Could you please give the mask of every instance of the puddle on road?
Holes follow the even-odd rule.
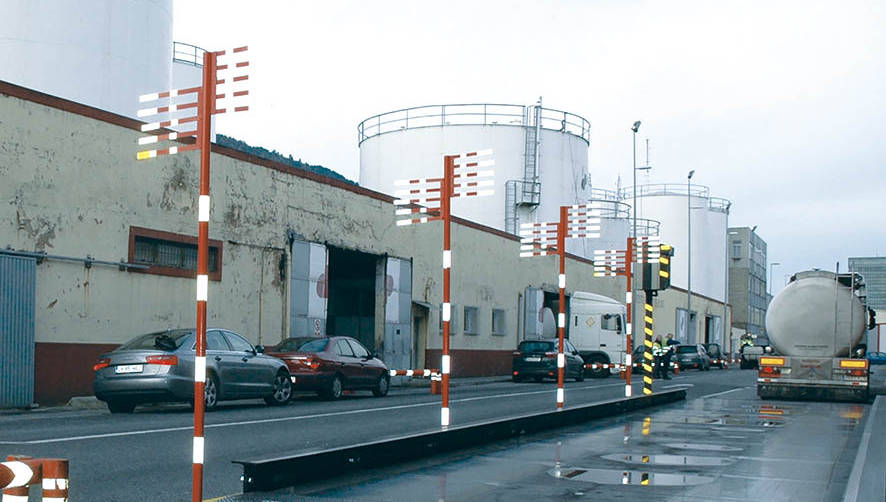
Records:
[[[632,470],[594,469],[588,469],[573,467],[562,467],[549,470],[548,474],[556,478],[592,483],[610,485],[666,486],[695,486],[714,482],[715,477],[678,473],[660,473]]]
[[[600,456],[604,459],[629,464],[641,464],[671,466],[723,466],[735,464],[736,460],[731,458],[682,455],[657,454],[649,455],[627,454],[611,454]]]
[[[743,448],[714,444],[688,443],[664,443],[663,446],[676,449],[696,450],[703,451],[741,452]]]

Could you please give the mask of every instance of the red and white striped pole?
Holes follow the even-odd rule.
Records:
[[[41,477],[41,462],[31,457],[25,456],[10,455],[6,458],[9,461],[0,463],[0,488],[2,488],[2,502],[28,502],[29,486],[40,481]]]
[[[42,502],[67,502],[69,489],[69,461],[66,459],[42,459]]]
[[[560,219],[557,231],[557,250],[559,258],[559,269],[558,282],[559,296],[558,319],[557,323],[558,329],[558,347],[557,364],[558,368],[557,409],[559,410],[563,408],[565,400],[564,382],[565,374],[565,361],[564,346],[566,317],[565,300],[566,277],[565,274],[565,243],[568,221],[568,206],[560,206]]]
[[[627,243],[625,263],[626,287],[626,303],[627,313],[626,332],[625,387],[625,397],[632,397],[632,385],[631,381],[633,360],[632,362],[633,352],[632,338],[633,312],[633,275],[632,271],[634,239],[628,236]]]
[[[443,323],[441,368],[442,380],[441,427],[448,427],[450,423],[449,394],[449,382],[451,369],[450,340],[451,307],[450,298],[450,276],[452,263],[451,244],[451,198],[453,194],[454,164],[455,156],[444,156],[444,175],[441,184],[441,215],[443,222],[443,298],[442,315]]]

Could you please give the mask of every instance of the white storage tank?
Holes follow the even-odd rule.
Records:
[[[592,203],[600,208],[601,220],[601,227],[600,238],[592,239],[571,240],[567,241],[567,250],[577,254],[582,253],[586,256],[593,256],[593,250],[625,250],[627,245],[627,238],[633,234],[633,222],[629,204],[620,200],[618,191],[595,188],[591,188],[588,203]],[[658,221],[642,218],[637,218],[637,237],[659,237],[660,225]]]
[[[660,238],[662,242],[672,245],[675,251],[671,272],[671,285],[687,290],[689,257],[687,250],[689,231],[689,212],[691,212],[691,289],[694,295],[702,295],[717,301],[724,301],[727,260],[726,251],[727,217],[730,204],[727,200],[710,196],[710,190],[707,186],[680,184],[649,184],[637,186],[637,217],[658,220],[660,224]],[[629,201],[633,196],[633,187],[627,187],[621,191],[622,200]]]
[[[172,52],[172,0],[91,0],[87,2],[48,0],[5,0],[0,18],[0,59],[3,63],[0,79],[39,91],[130,117],[135,117],[139,95],[170,88]]]
[[[457,216],[515,234],[521,223],[537,221],[558,221],[560,205],[583,203],[588,199],[588,155],[590,123],[582,117],[568,112],[535,106],[500,104],[455,104],[426,106],[389,112],[368,118],[358,125],[358,138],[360,153],[359,185],[384,193],[394,193],[394,180],[442,176],[442,156],[490,148],[494,150],[495,169],[495,196],[453,199],[452,214]]]

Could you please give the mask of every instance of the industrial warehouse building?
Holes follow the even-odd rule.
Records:
[[[91,395],[91,367],[97,355],[141,333],[194,324],[197,155],[189,153],[136,163],[138,121],[6,83],[0,82],[0,195],[4,201],[0,214],[0,282],[3,286],[3,394],[41,403],[63,402],[73,395]],[[240,331],[254,343],[270,345],[292,335],[350,334],[380,352],[390,367],[436,366],[440,353],[441,227],[435,223],[397,228],[391,196],[214,145],[212,155],[211,269],[208,324]],[[520,339],[541,335],[539,312],[550,305],[557,285],[555,257],[519,258],[519,240],[513,235],[459,218],[453,226],[453,372],[455,376],[508,374],[511,353]],[[594,278],[591,261],[572,255],[567,261],[568,292],[589,291],[620,299],[624,297],[624,278]],[[677,306],[683,304],[686,293],[675,289],[656,298],[656,319],[662,333],[674,330]],[[722,313],[722,302],[695,295],[693,305],[699,312]]]

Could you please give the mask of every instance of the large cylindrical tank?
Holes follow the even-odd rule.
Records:
[[[707,186],[680,184],[649,184],[637,186],[637,217],[660,221],[660,241],[674,247],[675,254],[671,270],[671,285],[687,290],[690,285],[689,267],[691,262],[691,289],[694,294],[702,295],[717,301],[724,301],[726,293],[725,288],[727,260],[727,220],[730,204],[727,200],[711,196]],[[633,197],[633,186],[621,190],[622,201],[631,202]],[[689,251],[689,238],[691,232],[691,258]]]
[[[12,83],[123,115],[134,117],[139,106],[138,95],[169,89],[172,59],[172,0],[92,0],[88,2],[49,0],[5,0],[0,17],[0,61],[4,62],[0,78]]]
[[[490,148],[494,150],[495,169],[495,196],[453,199],[452,214],[495,228],[515,233],[520,223],[539,221],[558,221],[560,205],[583,203],[588,199],[589,188],[587,179],[590,124],[583,118],[567,112],[532,106],[500,104],[454,104],[426,106],[390,112],[366,119],[358,125],[358,139],[360,151],[359,185],[385,193],[393,193],[395,180],[436,177],[442,176],[444,155],[462,153]],[[508,181],[523,182],[530,178],[538,182],[538,198],[534,201],[526,195],[532,190],[507,191]],[[533,145],[537,138],[537,150]]]
[[[848,285],[852,275],[841,275],[838,282],[836,273],[814,270],[795,274],[787,286],[772,299],[766,315],[766,328],[770,342],[779,354],[790,356],[831,357],[848,355],[849,347],[858,344],[865,329],[865,306]]]

